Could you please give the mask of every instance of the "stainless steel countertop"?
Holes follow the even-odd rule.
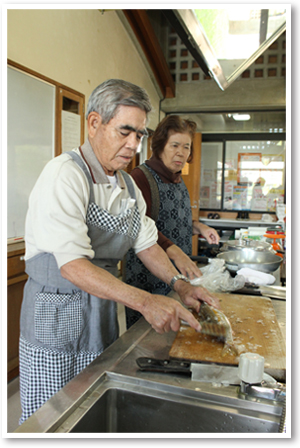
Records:
[[[174,386],[183,387],[187,390],[196,390],[232,399],[237,399],[237,386],[215,387],[210,383],[205,383],[191,380],[188,376],[177,374],[169,374],[139,371],[135,360],[140,357],[149,357],[163,359],[169,358],[169,352],[175,337],[177,333],[171,332],[161,335],[155,332],[149,324],[142,318],[86,368],[48,401],[22,425],[15,432],[27,432],[54,432],[80,405],[86,398],[99,384],[103,376],[111,373],[124,375],[124,382],[128,377],[148,381],[151,387]],[[277,317],[285,339],[285,301],[279,300],[272,300]],[[248,296],[250,300],[255,300],[255,296]]]

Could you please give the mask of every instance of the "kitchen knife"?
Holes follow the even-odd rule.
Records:
[[[209,383],[228,385],[240,385],[241,381],[238,374],[238,366],[230,366],[213,364],[194,363],[187,361],[173,360],[175,359],[167,360],[168,359],[163,360],[144,357],[141,357],[136,360],[139,369],[143,371],[167,373],[177,373],[189,375],[191,376],[192,381],[211,382]],[[269,383],[276,383],[276,379],[265,373],[263,375],[263,380]]]
[[[180,373],[184,374],[191,375],[191,363],[187,361],[171,360],[163,360],[144,357],[141,357],[136,360],[136,362],[140,370],[146,371],[150,371],[168,373]]]
[[[191,376],[193,381],[200,381],[214,383],[219,383],[236,385],[240,384],[241,380],[238,376],[238,367],[234,366],[228,366],[213,364],[207,364],[193,363],[188,361],[172,360],[164,360],[142,357],[136,360],[138,367],[139,365],[140,370],[153,372],[172,373],[177,373],[189,375]]]

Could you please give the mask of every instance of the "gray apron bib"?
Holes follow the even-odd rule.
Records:
[[[55,393],[60,389],[117,339],[119,333],[116,302],[95,297],[79,289],[73,284],[62,277],[54,256],[49,253],[42,253],[26,261],[26,272],[29,276],[24,289],[20,323],[21,334],[19,351],[20,369],[20,393],[23,413],[19,423],[24,421]],[[136,204],[130,209],[116,216],[109,213],[95,203],[92,177],[79,155],[70,150],[70,155],[81,168],[89,181],[90,196],[86,219],[91,245],[95,253],[92,263],[116,276],[118,272],[117,264],[133,245],[140,228],[140,215]],[[131,199],[136,199],[133,183],[129,175],[122,171]]]

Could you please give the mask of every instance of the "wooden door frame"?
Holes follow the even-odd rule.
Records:
[[[12,67],[20,71],[28,74],[38,79],[40,79],[52,85],[56,88],[56,95],[55,118],[55,140],[54,156],[61,154],[61,116],[63,96],[74,100],[80,103],[81,129],[81,144],[85,143],[84,142],[85,118],[84,114],[85,108],[85,95],[71,88],[60,83],[37,72],[10,59],[7,59],[8,66]]]
[[[192,162],[186,165],[187,174],[183,174],[182,177],[186,185],[189,192],[191,202],[192,212],[192,217],[193,221],[199,221],[199,214],[200,192],[201,157],[202,135],[201,133],[195,133],[193,141],[193,158]],[[192,238],[192,255],[198,255],[198,235],[194,235]]]

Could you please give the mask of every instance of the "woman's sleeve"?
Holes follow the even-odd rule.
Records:
[[[130,174],[135,181],[138,187],[141,191],[147,206],[146,215],[151,218],[151,209],[152,205],[151,196],[151,192],[149,183],[143,171],[136,167]],[[171,245],[175,244],[162,234],[162,232],[158,231],[158,238],[157,243],[166,251],[168,247],[173,246]]]

